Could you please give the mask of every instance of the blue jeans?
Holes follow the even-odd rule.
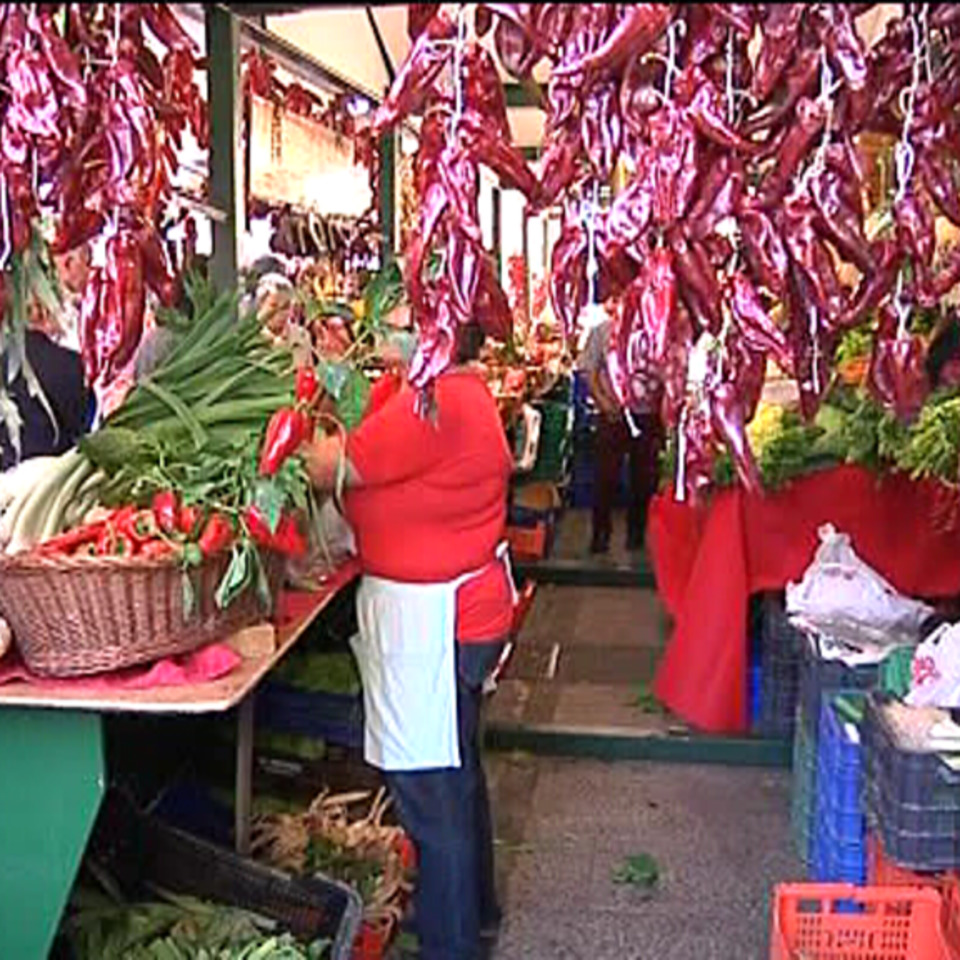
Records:
[[[401,825],[412,839],[418,854],[418,873],[414,901],[415,918],[422,960],[475,960],[480,954],[480,930],[500,918],[494,890],[493,836],[488,791],[481,760],[479,737],[479,718],[483,681],[498,660],[502,643],[458,645],[457,660],[458,682],[457,704],[461,768],[408,772],[389,772],[385,775]]]

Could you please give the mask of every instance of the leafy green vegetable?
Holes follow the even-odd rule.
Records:
[[[660,878],[659,865],[653,856],[646,852],[627,856],[613,875],[614,883],[650,890],[658,886]]]
[[[318,940],[308,945],[300,944],[291,934],[279,932],[275,922],[247,911],[163,892],[156,902],[126,904],[98,891],[81,887],[74,894],[64,931],[77,960],[320,960],[328,956],[330,941]]]

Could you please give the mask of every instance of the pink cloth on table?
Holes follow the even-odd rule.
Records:
[[[32,674],[17,654],[12,653],[0,661],[0,685],[16,681],[26,682],[46,690],[96,691],[139,690],[186,685],[216,680],[232,672],[242,661],[241,656],[225,643],[214,643],[180,657],[168,658],[141,666],[89,677],[63,678],[49,678]]]
[[[119,671],[87,677],[67,678],[47,678],[31,673],[15,650],[0,660],[0,685],[13,682],[25,682],[47,691],[58,690],[105,692],[123,690],[141,690],[188,685],[216,680],[228,675],[242,663],[242,657],[227,644],[221,642],[208,645],[189,654]],[[359,573],[359,564],[349,561],[333,572],[317,592],[282,591],[277,603],[276,622],[282,629],[310,615],[315,608],[319,598],[338,591]]]

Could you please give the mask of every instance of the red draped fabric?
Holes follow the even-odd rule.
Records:
[[[678,503],[669,495],[659,495],[652,504],[648,524],[648,546],[660,595],[674,621],[674,631],[660,663],[653,690],[666,706],[692,726],[709,732],[743,733],[747,725],[747,602],[752,592],[781,589],[789,582],[800,580],[818,545],[817,528],[828,522],[851,536],[856,552],[903,593],[926,598],[947,597],[960,594],[960,530],[947,530],[935,520],[942,513],[942,489],[932,482],[914,482],[902,475],[879,476],[859,467],[844,466],[811,474],[772,494],[750,495],[738,488],[721,491],[699,506]]]

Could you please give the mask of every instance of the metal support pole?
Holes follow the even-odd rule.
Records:
[[[246,857],[250,850],[252,799],[252,787],[255,717],[255,693],[250,693],[242,700],[237,709],[236,771],[235,790],[235,845],[237,853]]]
[[[395,217],[397,136],[393,132],[383,136],[380,141],[380,172],[379,190],[381,231],[383,236],[381,255],[381,263],[386,265],[393,257],[396,246],[396,226]]]
[[[243,219],[242,210],[243,198],[238,195],[237,162],[241,129],[241,99],[239,93],[239,21],[223,7],[212,5],[205,8],[209,91],[210,133],[210,198],[213,206],[227,214],[224,220],[213,224],[213,253],[211,261],[210,278],[218,290],[229,290],[236,288],[238,277],[238,225]]]

